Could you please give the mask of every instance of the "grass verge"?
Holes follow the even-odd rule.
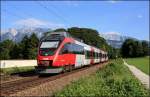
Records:
[[[138,68],[145,73],[149,75],[150,75],[149,70],[149,57],[142,57],[138,58],[129,58],[125,59],[125,60],[128,64],[136,66]]]
[[[62,97],[71,96],[83,96],[81,97],[87,96],[91,97],[92,96],[104,96],[108,97],[111,96],[116,97],[120,97],[124,96],[127,97],[144,96],[148,96],[149,94],[148,90],[146,90],[143,86],[131,73],[126,66],[122,65],[123,63],[121,59],[117,60],[114,60],[104,68],[103,69],[98,71],[94,74],[90,75],[89,77],[81,78],[81,79],[77,81],[72,83],[72,84],[67,86],[61,91],[56,93],[55,96],[64,96]]]
[[[34,66],[27,66],[25,67],[18,67],[6,68],[2,68],[0,69],[0,73],[6,75],[10,75],[11,74],[24,72],[33,71],[35,69]]]

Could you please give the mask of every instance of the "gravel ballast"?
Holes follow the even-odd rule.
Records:
[[[47,82],[48,83],[44,83],[40,85],[36,86],[35,87],[24,90],[11,95],[9,96],[53,96],[54,93],[61,90],[67,85],[68,85],[72,82],[77,80],[83,77],[89,76],[89,75],[94,73],[95,72],[99,69],[106,65],[108,63],[103,63],[103,64],[92,66],[87,69],[79,71],[79,72],[72,73],[66,76],[64,76],[55,80]]]

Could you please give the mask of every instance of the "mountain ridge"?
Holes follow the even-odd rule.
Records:
[[[3,41],[7,39],[13,40],[13,41],[17,42],[21,41],[24,36],[26,35],[30,36],[33,32],[34,33],[36,34],[38,38],[42,37],[43,33],[50,31],[52,30],[48,28],[37,28],[33,27],[35,28],[31,27],[33,28],[21,28],[15,29],[17,28],[11,28],[7,30],[0,35],[1,37],[1,41]]]
[[[3,33],[1,35],[1,41],[3,41],[7,39],[8,39],[12,40],[16,42],[20,42],[25,35],[28,35],[29,36],[33,33],[35,33],[39,39],[40,38],[41,38],[43,34],[44,33],[49,31],[53,31],[49,28],[45,28],[35,27],[30,28],[32,27],[28,28],[30,27],[23,27],[25,28],[21,28],[15,29],[17,28],[11,28],[5,31],[3,31]],[[111,32],[107,33],[99,33],[99,36],[104,38],[108,44],[115,48],[120,48],[124,41],[129,38],[130,38],[132,37],[130,37],[121,35],[122,34],[114,32]],[[132,38],[132,39],[136,39],[134,38]]]

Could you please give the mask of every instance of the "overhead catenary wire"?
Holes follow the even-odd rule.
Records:
[[[59,12],[60,15],[63,15],[62,10],[55,6],[56,5],[51,4],[51,6],[48,6],[54,9],[56,11],[54,12]],[[71,20],[68,15],[67,16],[67,21],[71,22],[69,21]],[[72,24],[72,23],[73,22],[69,23]],[[48,5],[48,2],[47,3]]]
[[[54,15],[55,16],[59,19],[65,23],[70,24],[70,22],[61,15],[59,14],[55,11],[42,4],[41,2],[37,1],[36,2],[36,3],[46,10],[50,15]]]
[[[24,11],[21,10],[22,13],[20,14],[22,14],[29,17],[35,17],[33,15],[28,12]],[[14,9],[18,11],[19,9],[20,11],[20,9],[14,6],[13,7],[12,9]]]
[[[26,18],[26,17],[19,15],[18,15],[15,13],[7,10],[7,9],[3,9],[1,10],[9,15],[22,19]]]

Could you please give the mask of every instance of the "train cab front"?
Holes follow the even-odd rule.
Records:
[[[47,38],[42,40],[39,45],[37,60],[37,66],[35,67],[37,72],[41,74],[48,73],[60,73],[62,70],[62,68],[53,66],[53,62],[56,57],[57,57],[56,54],[57,51],[61,43],[62,39],[57,39],[57,38],[53,36],[54,37]]]

